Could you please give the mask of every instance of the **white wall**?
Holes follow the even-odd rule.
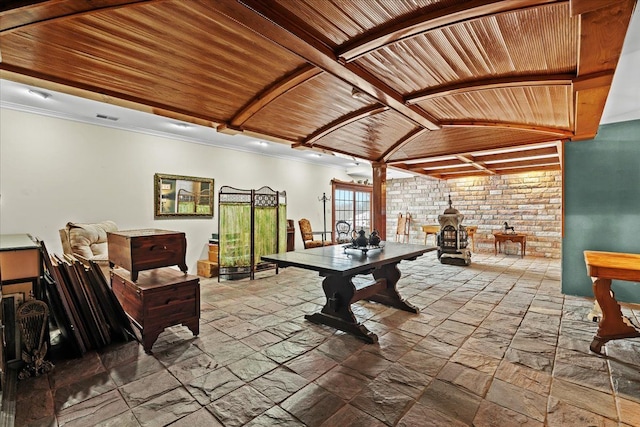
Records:
[[[317,200],[324,193],[331,194],[330,179],[351,180],[344,170],[208,146],[7,109],[0,109],[0,234],[28,233],[43,240],[51,253],[62,253],[58,231],[68,222],[97,222],[108,219],[115,221],[121,229],[154,228],[186,232],[187,241],[187,264],[190,272],[195,274],[197,259],[206,258],[206,242],[218,228],[217,193],[222,185],[245,189],[256,189],[266,185],[275,190],[286,190],[288,199],[287,217],[296,221],[296,248],[302,247],[296,220],[306,216],[318,228],[322,223],[322,203]],[[215,211],[213,219],[154,219],[154,173],[208,177],[215,178]]]

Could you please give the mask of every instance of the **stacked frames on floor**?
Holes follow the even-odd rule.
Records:
[[[72,350],[73,355],[80,356],[89,350],[102,348],[113,341],[126,340],[135,337],[130,322],[108,284],[100,268],[95,262],[91,261],[87,266],[71,255],[59,256],[55,254],[49,256],[43,241],[39,241],[45,266],[44,284],[50,309],[62,337]]]

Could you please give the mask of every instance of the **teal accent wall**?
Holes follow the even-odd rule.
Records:
[[[562,290],[564,294],[593,297],[592,283],[586,272],[583,250],[636,253],[640,254],[640,120],[601,125],[595,139],[589,141],[571,142],[565,144],[564,161],[564,235],[562,245]],[[613,288],[617,301],[640,303],[640,283],[613,281]]]

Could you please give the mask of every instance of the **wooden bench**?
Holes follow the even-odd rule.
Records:
[[[618,280],[640,282],[640,254],[636,254],[590,251],[583,251],[588,274],[592,278],[594,295],[602,311],[602,315],[597,332],[589,348],[594,352],[600,354],[603,345],[608,341],[618,339],[640,337],[640,331],[626,318],[622,314],[620,306],[616,300],[614,294],[611,290],[611,280]]]

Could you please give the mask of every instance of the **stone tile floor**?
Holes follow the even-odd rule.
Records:
[[[137,342],[120,343],[73,360],[56,360],[52,374],[18,382],[16,424],[20,426],[303,426],[640,426],[640,339],[607,342],[604,357],[588,352],[597,325],[586,318],[593,305],[590,299],[564,296],[560,292],[560,261],[537,258],[475,254],[471,267],[441,265],[432,252],[415,261],[400,263],[402,277],[398,287],[402,296],[422,311],[416,315],[370,302],[358,302],[352,307],[358,319],[379,336],[379,344],[366,344],[347,334],[306,321],[303,315],[318,311],[325,300],[317,273],[293,268],[262,272],[257,280],[222,281],[201,278],[201,335],[196,338],[182,325],[165,330],[148,356]],[[624,306],[624,315],[640,317],[638,306]]]

